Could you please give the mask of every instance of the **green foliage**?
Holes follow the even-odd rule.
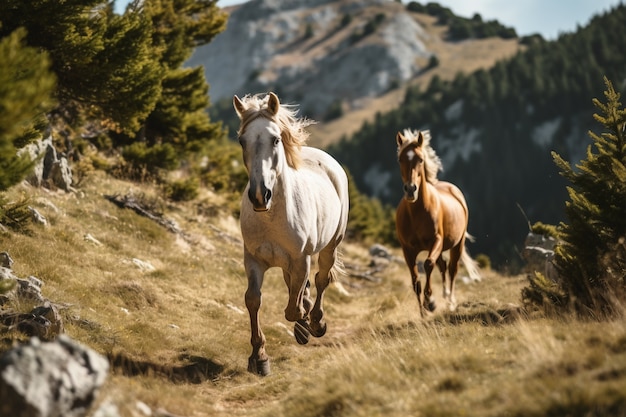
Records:
[[[7,0],[0,3],[0,39],[21,26],[27,30],[26,43],[30,46],[47,52],[51,60],[51,69],[58,79],[55,95],[58,100],[55,114],[71,126],[80,123],[83,117],[94,117],[107,123],[109,127],[126,131],[138,128],[140,120],[146,117],[159,95],[161,67],[154,60],[155,54],[151,47],[151,27],[148,21],[139,15],[116,16],[109,5],[101,0],[76,0],[64,2],[53,0],[37,0],[26,2],[19,0]]]
[[[343,114],[343,103],[341,99],[337,99],[331,103],[326,111],[324,118],[325,121],[328,121],[340,118]]]
[[[17,151],[42,132],[45,127],[42,122],[44,112],[52,106],[51,94],[55,84],[55,77],[49,70],[49,62],[48,55],[24,44],[26,33],[24,29],[18,29],[4,38],[0,38],[0,191],[6,190],[23,179],[33,165],[28,153],[18,156]]]
[[[559,236],[558,227],[554,225],[545,224],[541,222],[537,222],[532,225],[531,229],[532,233],[540,235],[552,237],[558,240]]]
[[[529,280],[530,286],[522,289],[522,301],[529,306],[536,306],[541,308],[548,313],[552,313],[568,305],[568,298],[561,287],[556,282],[552,281],[539,272],[535,272],[534,276],[528,276]]]
[[[240,209],[239,204],[241,194],[248,181],[248,175],[242,160],[241,149],[239,145],[230,141],[217,141],[209,144],[208,151],[208,160],[202,162],[199,171],[199,175],[202,182],[209,188],[223,195],[228,199],[230,211],[237,217]]]
[[[138,173],[146,171],[154,175],[158,174],[158,169],[171,170],[177,167],[179,159],[173,146],[168,143],[149,146],[144,142],[134,142],[122,149],[122,154],[126,161],[131,164],[132,168],[130,172],[134,178],[138,178]]]
[[[475,260],[481,270],[490,270],[491,268],[491,261],[489,257],[487,255],[483,254],[479,254],[475,256]]]
[[[348,14],[344,14],[342,17],[340,24],[340,27],[347,27],[352,21],[352,15]]]
[[[225,28],[226,15],[217,8],[215,0],[194,1],[190,0],[177,1],[171,0],[150,0],[143,2],[141,10],[127,13],[144,13],[151,21],[151,25],[154,29],[152,39],[153,48],[161,53],[158,56],[159,65],[165,70],[161,82],[161,93],[152,111],[147,118],[140,136],[145,142],[147,147],[161,147],[167,145],[176,151],[169,156],[176,156],[176,161],[168,161],[168,169],[176,168],[182,159],[189,159],[191,153],[203,150],[208,142],[222,138],[225,133],[220,123],[212,123],[207,110],[209,106],[208,86],[202,67],[190,68],[183,67],[184,62],[189,58],[194,48],[209,42],[212,38]],[[121,140],[128,141],[128,137]]]
[[[626,296],[626,189],[626,110],[622,106],[619,94],[606,77],[606,104],[595,98],[593,102],[601,113],[593,115],[606,131],[601,134],[589,132],[596,152],[589,145],[586,158],[573,168],[554,151],[553,157],[563,176],[572,184],[568,188],[569,199],[566,203],[567,223],[561,223],[560,233],[562,241],[555,249],[555,262],[563,281],[563,288],[576,310],[580,313],[603,317],[616,314],[618,302]]]
[[[190,201],[197,197],[199,193],[199,182],[197,178],[193,177],[188,179],[170,182],[167,186],[166,194],[168,198],[174,201]]]
[[[349,186],[350,208],[347,230],[347,237],[355,241],[397,245],[397,241],[395,231],[395,216],[392,208],[388,206],[383,206],[379,199],[372,198],[360,193],[350,173],[348,171]]]
[[[17,201],[7,201],[6,197],[2,194],[0,194],[0,225],[7,227],[14,230],[23,232],[28,230],[28,226],[30,225],[32,217],[31,213],[28,207],[29,200],[27,198],[23,198]]]
[[[427,69],[431,69],[436,67],[439,66],[439,58],[437,57],[438,56],[434,54],[432,55],[431,55],[428,62]]]

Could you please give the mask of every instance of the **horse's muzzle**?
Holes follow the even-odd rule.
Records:
[[[271,203],[272,192],[264,186],[261,186],[259,192],[254,192],[251,187],[248,192],[248,196],[253,206],[254,211],[261,212],[269,210]]]
[[[410,183],[405,183],[403,187],[405,199],[410,202],[414,202],[417,200],[418,194],[418,189],[417,185]]]

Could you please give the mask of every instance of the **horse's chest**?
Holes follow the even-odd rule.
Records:
[[[247,249],[254,257],[265,262],[271,266],[281,266],[289,264],[290,260],[294,253],[300,253],[305,252],[306,240],[302,238],[299,234],[287,228],[270,228],[257,225],[257,227],[242,228],[242,232]]]

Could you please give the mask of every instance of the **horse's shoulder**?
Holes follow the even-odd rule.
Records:
[[[320,175],[328,176],[330,178],[335,178],[339,176],[345,176],[345,173],[338,162],[330,155],[324,151],[316,148],[308,147],[303,147],[301,153],[301,169],[312,171]]]
[[[437,188],[441,195],[448,196],[453,198],[457,201],[464,207],[466,207],[466,201],[464,196],[461,190],[455,185],[451,183],[443,181],[437,183]]]

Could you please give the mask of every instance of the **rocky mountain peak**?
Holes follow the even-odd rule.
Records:
[[[211,43],[197,49],[188,65],[204,65],[207,80],[211,87],[210,94],[214,101],[232,96],[271,90],[278,92],[284,100],[298,104],[309,117],[322,118],[331,105],[354,107],[363,99],[377,96],[415,76],[432,54],[425,47],[423,41],[428,36],[410,12],[400,3],[390,0],[287,0],[259,0],[246,3],[231,12],[226,30]]]

